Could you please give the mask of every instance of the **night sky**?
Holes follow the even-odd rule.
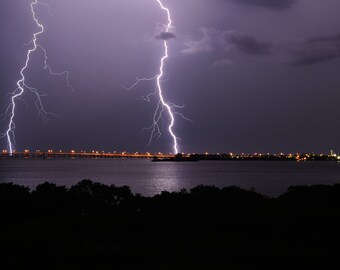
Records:
[[[119,151],[155,151],[172,152],[172,140],[167,132],[168,118],[164,113],[163,136],[148,147],[149,133],[141,131],[152,123],[152,116],[158,100],[153,96],[148,103],[140,98],[155,90],[154,82],[141,83],[134,90],[126,91],[121,85],[129,86],[134,83],[136,77],[153,77],[158,71],[161,56],[163,52],[162,38],[168,38],[170,59],[166,62],[163,86],[166,100],[186,108],[176,110],[191,119],[193,123],[176,116],[175,132],[180,138],[180,150],[184,152],[318,152],[340,151],[340,116],[339,112],[340,92],[340,0],[162,0],[171,11],[173,23],[172,36],[161,33],[163,24],[167,22],[165,14],[155,0],[41,0],[50,6],[51,15],[45,6],[36,7],[37,16],[45,27],[45,33],[39,37],[39,42],[47,49],[50,64],[57,73],[68,69],[73,90],[67,87],[64,77],[51,77],[43,67],[43,58],[41,52],[32,55],[31,65],[25,73],[28,84],[39,89],[47,111],[56,113],[45,122],[40,118],[34,103],[34,96],[27,91],[18,103],[16,122],[16,149],[63,149]],[[0,108],[3,113],[11,96],[7,94],[15,89],[20,70],[24,63],[27,49],[23,44],[29,42],[37,28],[30,13],[29,0],[0,0],[0,31],[1,35],[0,52]],[[0,122],[0,132],[4,132],[8,123],[8,118]],[[0,139],[0,148],[6,149],[6,139]]]

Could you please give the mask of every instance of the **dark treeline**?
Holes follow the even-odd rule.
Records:
[[[109,186],[84,180],[72,187],[68,188],[49,183],[40,184],[32,193],[26,187],[5,183],[0,185],[0,269],[150,269],[305,269],[318,267],[325,270],[336,259],[339,253],[340,233],[340,185],[328,186],[292,187],[284,194],[277,198],[269,198],[252,191],[248,191],[235,187],[219,188],[208,186],[199,186],[188,191],[184,190],[172,193],[164,192],[153,197],[144,197],[132,193],[128,187]]]

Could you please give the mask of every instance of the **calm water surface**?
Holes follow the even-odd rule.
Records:
[[[222,187],[234,185],[247,189],[254,188],[258,192],[271,196],[276,196],[286,191],[289,186],[296,185],[331,184],[340,183],[340,164],[335,162],[303,162],[237,161],[206,161],[175,163],[171,162],[155,163],[148,160],[118,159],[60,159],[42,160],[26,159],[10,160],[2,159],[0,163],[0,182],[11,182],[32,188],[46,181],[62,185],[70,186],[84,179],[89,179],[107,184],[114,184],[118,186],[127,185],[131,187],[132,191],[146,196],[150,196],[159,193],[164,190],[171,191],[178,191],[183,188],[189,189],[200,184]]]

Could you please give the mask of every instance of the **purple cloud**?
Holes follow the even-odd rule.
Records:
[[[174,33],[168,32],[161,32],[154,37],[158,40],[167,40],[176,38],[176,35]]]
[[[324,62],[332,59],[340,57],[340,34],[335,36],[319,37],[308,39],[304,41],[296,48],[290,51],[291,56],[293,59],[290,64],[296,66],[301,66],[312,65],[320,62]]]
[[[246,5],[261,7],[269,8],[275,10],[281,10],[290,8],[298,1],[296,0],[231,0],[235,3]]]
[[[270,53],[271,45],[270,43],[266,42],[262,42],[258,41],[255,37],[250,35],[241,33],[236,31],[232,31],[234,32],[227,32],[225,33],[225,37],[228,42],[236,47],[242,52],[246,54],[255,55],[266,55]]]
[[[217,39],[222,39],[221,32],[218,30],[214,28],[200,27],[199,30],[200,31],[202,36],[200,39],[196,40],[190,40],[186,42],[185,46],[186,48],[182,50],[183,53],[192,54],[205,53],[210,52],[216,50],[219,45],[220,41]]]
[[[209,28],[201,27],[200,32],[202,33],[202,37],[197,40],[193,40],[189,41],[185,44],[186,48],[181,52],[190,54],[205,53],[215,51],[219,51],[224,52],[228,51],[232,48],[236,48],[243,53],[250,55],[265,55],[270,54],[270,50],[272,45],[268,42],[262,42],[258,40],[254,36],[242,33],[238,31],[221,31],[214,28]]]

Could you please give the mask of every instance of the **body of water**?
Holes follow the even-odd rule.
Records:
[[[69,187],[84,179],[88,179],[106,184],[113,184],[117,186],[127,185],[131,187],[132,191],[147,196],[151,196],[162,191],[178,191],[183,188],[189,189],[201,184],[206,185],[214,185],[218,187],[223,187],[235,185],[245,189],[253,188],[258,192],[270,196],[277,196],[285,192],[290,185],[307,185],[340,183],[340,163],[332,162],[309,162],[259,161],[221,161],[177,162],[162,162],[154,163],[149,160],[125,159],[48,159],[44,160],[26,159],[9,160],[3,158],[0,162],[0,183],[9,182],[27,186],[33,189],[39,184],[46,181]]]

